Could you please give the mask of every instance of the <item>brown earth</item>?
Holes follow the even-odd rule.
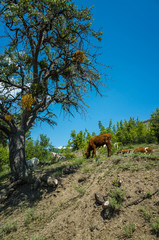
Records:
[[[151,223],[155,223],[157,218],[159,218],[159,150],[158,145],[153,145],[154,151],[152,156],[128,154],[123,156],[117,154],[107,159],[106,154],[98,154],[98,162],[95,159],[85,160],[81,157],[73,161],[61,162],[52,165],[39,168],[36,172],[38,174],[45,173],[53,174],[58,177],[59,183],[56,189],[49,188],[44,186],[39,188],[35,191],[28,185],[19,186],[5,201],[0,204],[0,239],[15,240],[23,240],[27,239],[40,240],[110,240],[126,239],[141,240],[158,240],[159,227],[156,233]],[[102,205],[98,204],[95,199],[95,193],[103,194],[106,200],[110,200],[110,190],[125,190],[124,200],[119,211],[115,211],[107,217],[106,210],[103,210]],[[80,163],[79,168],[73,173],[60,175],[59,173],[64,166]],[[1,190],[9,184],[4,180],[1,186]],[[119,181],[121,182],[121,186],[117,186]],[[131,226],[135,226],[131,233]]]

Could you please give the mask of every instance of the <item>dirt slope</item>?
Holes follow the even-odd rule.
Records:
[[[157,145],[153,156],[139,156],[131,155],[123,156],[113,155],[110,159],[101,154],[97,162],[93,159],[83,162],[75,173],[62,175],[62,177],[58,177],[59,181],[59,186],[55,189],[47,188],[43,187],[35,191],[28,186],[23,186],[16,190],[5,202],[1,203],[0,226],[1,224],[0,235],[1,239],[16,239],[23,240],[28,239],[45,240],[58,239],[69,240],[114,240],[119,239],[154,240],[158,239],[159,224],[154,225],[159,217],[159,151]],[[125,191],[124,200],[119,211],[115,211],[108,217],[102,206],[95,201],[95,193],[99,193],[105,196],[106,201],[111,199],[110,192],[117,189]],[[55,165],[52,165],[42,171],[55,173]],[[116,185],[120,180],[121,186]],[[154,229],[154,226],[158,226],[158,230]],[[7,224],[9,231],[6,230]]]

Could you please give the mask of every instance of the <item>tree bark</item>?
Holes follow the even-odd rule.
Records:
[[[18,129],[13,132],[15,133],[11,133],[9,137],[9,157],[11,170],[12,176],[14,181],[21,180],[19,179],[23,180],[26,178],[27,172],[27,167],[25,157],[25,133],[23,130],[19,129]]]

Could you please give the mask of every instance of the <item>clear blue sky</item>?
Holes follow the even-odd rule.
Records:
[[[107,83],[108,86],[103,93],[108,96],[100,98],[93,93],[90,98],[86,99],[86,103],[90,106],[85,117],[75,113],[75,118],[69,117],[64,118],[60,110],[56,108],[56,112],[58,116],[56,120],[58,125],[53,128],[46,124],[42,124],[42,126],[36,126],[31,133],[34,140],[38,139],[40,134],[47,134],[50,140],[55,147],[66,145],[70,137],[71,130],[75,130],[77,133],[81,130],[87,129],[90,133],[94,132],[99,133],[98,122],[100,119],[104,126],[108,125],[110,118],[115,125],[116,122],[125,119],[129,120],[130,117],[138,118],[142,121],[150,118],[150,116],[159,105],[159,13],[159,0],[108,0],[76,0],[76,4],[82,4],[86,6],[94,5],[93,14],[94,20],[93,27],[97,30],[102,28],[103,34],[103,40],[100,45],[102,48],[102,54],[99,59],[101,63],[112,66],[112,70],[108,69],[107,73],[111,76]]]

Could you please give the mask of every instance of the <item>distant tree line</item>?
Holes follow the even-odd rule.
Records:
[[[159,144],[159,108],[157,108],[155,112],[151,115],[151,118],[148,123],[149,124],[145,124],[137,118],[138,119],[135,119],[131,117],[128,121],[126,120],[115,123],[117,124],[112,124],[112,118],[109,122],[109,123],[108,127],[105,127],[101,121],[98,121],[99,133],[97,134],[111,133],[112,135],[112,143],[118,142],[122,144],[122,145],[133,144],[150,143],[154,143],[158,142]],[[68,147],[71,147],[73,151],[76,150],[83,149],[85,148],[87,144],[89,139],[94,136],[97,135],[94,131],[91,135],[86,128],[85,131],[81,131],[78,133],[74,130],[71,132],[70,139],[68,142]]]

